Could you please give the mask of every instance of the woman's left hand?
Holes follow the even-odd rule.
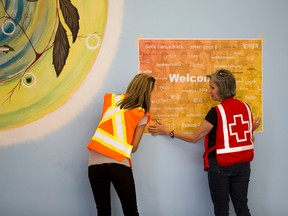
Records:
[[[159,120],[156,120],[156,123],[154,125],[150,124],[147,127],[148,131],[153,135],[158,135],[169,134],[169,129],[164,126]]]

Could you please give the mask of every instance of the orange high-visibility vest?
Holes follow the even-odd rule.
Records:
[[[111,94],[105,94],[104,99],[104,104],[100,122],[96,130],[96,131],[87,147],[89,150],[93,150],[112,158],[118,161],[123,161],[126,157],[130,159],[130,155],[132,151],[133,146],[131,144],[133,140],[135,130],[139,122],[144,115],[148,116],[148,123],[150,119],[150,116],[147,112],[146,115],[143,108],[125,109],[120,109],[120,107],[116,105],[118,101],[122,100],[126,95],[122,94],[121,95]]]

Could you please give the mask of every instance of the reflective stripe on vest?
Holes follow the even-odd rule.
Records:
[[[125,157],[130,158],[130,155],[132,151],[133,146],[127,143],[127,136],[125,123],[124,114],[125,110],[119,108],[121,107],[117,106],[116,107],[117,102],[124,98],[124,95],[112,95],[111,100],[111,107],[108,108],[104,114],[102,119],[99,124],[99,125],[107,121],[111,120],[113,125],[113,129],[114,135],[108,133],[102,129],[98,127],[92,139],[96,141],[118,153],[125,156]]]
[[[230,147],[229,138],[229,130],[230,132],[230,136],[236,136],[236,140],[239,142],[243,142],[247,141],[247,133],[253,134],[252,133],[252,115],[250,110],[248,106],[244,103],[248,113],[249,118],[249,122],[243,120],[243,116],[242,114],[236,115],[233,116],[234,120],[234,123],[230,123],[228,129],[227,124],[227,120],[225,112],[223,106],[220,104],[217,106],[219,109],[223,125],[224,146],[224,148],[220,149],[217,149],[217,154],[221,154],[239,152],[253,149],[253,143],[251,139],[251,145],[247,145],[235,147]],[[232,130],[232,126],[236,125],[236,118],[240,118],[242,123],[244,124],[248,124],[249,126],[248,130],[244,132],[245,137],[242,139],[239,138],[237,132],[233,133]]]

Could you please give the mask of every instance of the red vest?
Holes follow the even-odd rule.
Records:
[[[250,109],[247,104],[233,98],[229,98],[224,100],[220,104],[216,106],[218,121],[216,135],[216,145],[210,149],[208,149],[208,135],[206,136],[205,141],[204,168],[206,171],[209,167],[208,154],[216,148],[216,155],[218,164],[223,166],[227,166],[252,161],[254,156],[254,150],[252,138],[253,138],[253,133],[252,114]]]

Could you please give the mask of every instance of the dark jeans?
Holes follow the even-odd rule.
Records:
[[[229,166],[220,166],[215,158],[209,159],[210,166],[208,170],[208,177],[209,185],[212,201],[214,205],[214,214],[217,216],[229,216],[229,197],[231,197],[232,203],[234,207],[237,216],[250,216],[250,211],[249,213],[247,194],[248,196],[248,189],[250,174],[250,163],[243,163],[235,165]]]
[[[93,165],[88,167],[88,174],[93,193],[97,208],[98,216],[111,216],[111,197],[110,193],[111,183],[112,183],[120,199],[124,215],[127,216],[137,216],[139,215],[137,207],[135,185],[132,170],[131,168],[120,164],[112,163],[107,164]]]

